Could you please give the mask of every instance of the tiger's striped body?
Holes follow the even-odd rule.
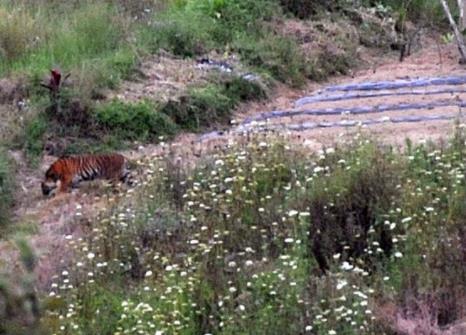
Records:
[[[99,155],[85,155],[65,157],[59,159],[52,164],[45,174],[45,179],[42,183],[42,194],[49,195],[54,189],[58,187],[58,181],[60,181],[60,192],[65,192],[70,190],[72,186],[76,186],[79,182],[96,179],[103,179],[126,182],[129,175],[127,167],[127,159],[123,156],[119,154],[103,154]]]

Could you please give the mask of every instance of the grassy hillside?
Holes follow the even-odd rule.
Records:
[[[22,263],[15,274],[0,272],[0,334],[68,335],[141,334],[359,334],[401,334],[411,325],[428,333],[461,322],[465,317],[466,282],[465,177],[466,135],[460,125],[448,143],[412,145],[408,142],[402,152],[359,135],[345,145],[312,153],[285,137],[253,133],[208,156],[186,165],[170,152],[163,158],[146,158],[138,162],[139,183],[127,192],[103,195],[109,206],[84,225],[78,212],[74,225],[82,230],[82,236],[64,235],[72,259],[64,259],[46,292],[36,292],[34,268],[38,259],[24,240],[4,244],[17,246]],[[14,167],[5,148],[25,150],[32,166],[44,152],[45,142],[58,139],[67,141],[63,153],[118,150],[141,143],[155,143],[183,131],[199,131],[228,124],[236,107],[249,101],[266,99],[277,81],[293,87],[344,72],[356,64],[359,45],[387,50],[399,47],[388,37],[397,23],[409,19],[425,26],[440,21],[437,1],[379,1],[217,0],[59,1],[7,0],[0,2],[0,75],[15,83],[12,97],[0,96],[0,121],[9,120],[0,137],[0,235],[10,218],[14,195]],[[244,69],[258,75],[259,80],[249,80],[239,74],[214,74],[203,82],[185,86],[177,99],[129,101],[105,98],[105,91],[116,89],[126,79],[145,80],[138,68],[145,59],[160,54],[177,59],[196,59],[200,57],[237,57]],[[54,106],[40,83],[51,67],[58,67],[71,78],[63,87],[59,102]],[[391,30],[375,29],[381,21],[392,22]],[[361,24],[358,9],[375,20]]]
[[[465,270],[461,265],[464,254],[464,156],[466,152],[463,135],[459,132],[449,145],[442,146],[422,145],[400,152],[360,137],[346,147],[330,148],[311,156],[299,147],[289,148],[286,139],[262,136],[244,144],[238,144],[201,162],[192,170],[186,170],[170,160],[144,161],[144,181],[137,190],[119,199],[118,205],[102,213],[99,220],[92,223],[92,232],[87,239],[70,240],[69,244],[76,252],[76,258],[53,283],[47,303],[50,308],[42,322],[58,334],[298,334],[392,334],[398,327],[396,316],[427,327],[432,322],[446,326],[464,318]],[[433,303],[435,307],[424,312]]]
[[[121,132],[102,119],[103,111],[109,115],[119,114],[125,120],[130,118],[129,112],[135,108],[131,105],[121,108],[120,104],[101,100],[107,89],[116,89],[122,80],[140,76],[137,70],[142,61],[152,54],[167,53],[175,57],[196,58],[215,55],[237,56],[244,68],[258,74],[261,80],[240,83],[240,87],[255,85],[255,91],[270,88],[276,80],[292,86],[300,86],[307,80],[322,80],[333,74],[344,73],[357,63],[357,49],[360,44],[388,49],[400,43],[393,30],[393,24],[382,27],[389,17],[404,22],[406,17],[415,18],[412,13],[425,13],[425,21],[436,22],[432,1],[401,2],[392,1],[385,4],[362,2],[355,7],[343,1],[319,1],[306,5],[300,1],[233,1],[223,0],[209,1],[193,0],[179,1],[145,0],[131,1],[117,0],[107,1],[83,0],[70,2],[17,0],[0,3],[0,77],[19,78],[18,94],[26,103],[27,116],[20,121],[10,120],[13,130],[6,140],[7,145],[23,148],[34,158],[42,151],[45,138],[70,138],[72,143],[66,146],[66,153],[106,150],[123,147],[135,140],[147,141],[172,135],[180,129],[199,130],[228,122],[234,109],[241,103],[256,97],[264,98],[266,94],[225,94],[228,86],[237,84],[237,75],[213,76],[207,86],[196,83],[179,94],[187,97],[181,104],[176,98],[169,101],[151,101],[145,106],[152,118],[163,120],[163,125],[142,130],[135,133]],[[50,69],[55,67],[71,76],[62,89],[59,113],[51,109],[47,91],[39,85]],[[358,10],[367,12],[372,21],[362,22]],[[33,138],[24,129],[44,130],[36,131]],[[207,104],[208,108],[199,115],[196,111]],[[210,110],[219,117],[209,118]],[[197,118],[204,118],[205,122],[193,122]],[[38,127],[44,121],[47,127]],[[374,6],[369,9],[361,6]]]

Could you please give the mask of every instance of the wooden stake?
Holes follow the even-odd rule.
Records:
[[[466,64],[466,47],[464,43],[463,37],[461,33],[458,28],[458,27],[451,14],[451,12],[447,3],[446,0],[440,0],[440,1],[449,21],[451,27],[454,33],[458,46],[460,54],[460,63],[462,64]]]

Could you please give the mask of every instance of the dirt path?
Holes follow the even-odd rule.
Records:
[[[466,104],[466,70],[457,64],[457,50],[453,45],[443,48],[440,55],[436,45],[429,47],[399,63],[395,57],[379,67],[355,72],[352,77],[346,76],[334,78],[324,85],[310,84],[306,89],[299,91],[281,87],[277,91],[276,98],[264,104],[256,103],[243,107],[237,116],[237,124],[225,133],[213,132],[202,135],[183,134],[167,146],[149,145],[124,154],[133,159],[155,155],[163,155],[170,151],[188,161],[208,153],[212,149],[226,143],[233,137],[247,131],[259,131],[267,129],[277,129],[288,132],[290,140],[302,141],[313,150],[349,138],[362,129],[384,142],[401,145],[408,136],[414,141],[443,138],[451,134],[453,121]],[[39,232],[30,239],[39,256],[37,275],[42,287],[46,287],[61,261],[66,258],[66,235],[80,235],[83,229],[88,229],[91,218],[108,203],[105,197],[97,197],[102,191],[91,186],[50,200],[42,199],[39,186],[43,173],[55,158],[46,156],[37,171],[27,170],[19,153],[15,153],[18,164],[18,178],[20,186],[19,204],[16,213],[18,225],[31,221],[38,222]],[[13,270],[17,266],[15,249],[11,242],[0,243],[0,253],[8,270]],[[381,81],[383,85],[373,85],[369,87],[344,87],[335,85],[355,83],[376,83]],[[442,81],[446,76],[457,80],[451,83]],[[417,84],[420,78],[428,78],[422,86]],[[440,77],[440,81],[430,80]]]

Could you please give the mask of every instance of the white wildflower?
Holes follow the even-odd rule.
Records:
[[[349,283],[345,280],[338,280],[337,284],[336,289],[339,290],[346,286]]]
[[[363,299],[367,299],[366,300],[368,299],[367,295],[366,295],[363,293],[359,291],[355,291],[354,293],[353,291],[353,294]]]
[[[325,169],[319,166],[318,166],[316,167],[315,167],[313,171],[315,172],[313,173],[317,173],[320,172],[324,170]]]
[[[299,212],[295,210],[291,210],[288,212],[288,216],[291,217],[295,216],[299,214]]]
[[[341,266],[341,269],[344,270],[351,270],[353,269],[353,265],[352,265],[346,261],[344,261]]]
[[[403,223],[407,223],[411,221],[412,221],[412,217],[408,217],[404,218],[400,221]]]

